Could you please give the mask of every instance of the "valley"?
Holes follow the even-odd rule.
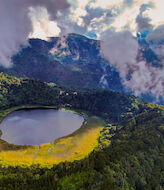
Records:
[[[10,144],[0,139],[0,182],[2,189],[7,187],[9,189],[35,189],[43,187],[50,189],[61,189],[70,188],[78,189],[82,187],[89,190],[94,187],[96,178],[97,189],[107,189],[109,186],[112,190],[136,188],[140,190],[140,186],[144,189],[149,186],[154,187],[158,185],[162,186],[162,169],[164,165],[163,160],[163,142],[164,108],[162,106],[144,102],[136,97],[106,90],[99,90],[72,88],[64,87],[51,83],[47,83],[36,80],[19,78],[14,77],[1,73],[0,83],[1,85],[0,93],[1,105],[0,116],[1,120],[13,111],[28,108],[43,108],[48,109],[53,108],[58,109],[63,108],[83,115],[85,121],[80,129],[69,135],[58,139],[56,141],[38,146],[16,145]],[[143,173],[144,184],[140,178],[140,173]],[[144,167],[141,166],[144,161]],[[150,161],[153,164],[149,165]]]
[[[164,190],[164,18],[164,0],[39,0],[0,0],[0,190]]]

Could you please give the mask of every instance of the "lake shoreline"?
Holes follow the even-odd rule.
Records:
[[[76,116],[80,116],[82,120],[82,122],[79,126],[78,124],[78,128],[74,130],[75,131],[69,133],[65,135],[59,135],[61,137],[55,137],[54,135],[54,140],[47,141],[46,144],[49,143],[55,142],[56,140],[70,136],[78,130],[83,126],[84,126],[84,123],[86,123],[86,117],[84,116],[85,114],[79,111],[77,111],[61,107],[63,108],[58,108],[55,106],[31,106],[27,105],[29,106],[20,106],[11,108],[3,111],[1,114],[3,113],[0,118],[0,124],[2,123],[5,118],[7,118],[7,116],[15,112],[24,111],[31,111],[36,110],[40,111],[47,110],[64,111],[68,113],[72,113],[72,117],[71,114],[69,117],[71,117],[77,120]],[[30,144],[31,142],[29,144],[25,144],[9,142],[9,140],[5,140],[5,139],[3,136],[2,138],[3,134],[2,127],[0,130],[0,140],[2,140],[9,144],[11,144],[17,146],[36,146],[40,145],[45,144],[45,142],[40,144],[34,143],[35,144]],[[73,123],[72,122],[72,126],[70,123],[70,131],[71,129],[71,125],[73,128],[75,127]],[[69,131],[67,127],[64,131]],[[56,123],[54,120],[54,128]],[[40,125],[42,129],[42,121]],[[56,129],[60,129],[60,126],[56,128]],[[67,124],[63,124],[61,127],[66,125]],[[29,116],[26,116],[21,119],[28,117]],[[33,124],[29,124],[30,127]],[[55,116],[51,118],[55,118]],[[26,130],[26,126],[25,124],[25,128]],[[39,130],[38,128],[38,132],[39,134]],[[67,119],[68,116],[66,116]],[[55,133],[57,134],[59,132]],[[41,119],[43,118],[42,116]],[[46,128],[47,129],[48,125]],[[63,117],[65,117],[64,115]],[[39,120],[40,122],[40,119]],[[47,122],[48,124],[48,121]],[[35,129],[35,126],[34,127]],[[47,131],[48,133],[48,130]],[[59,133],[60,134],[60,131]]]
[[[3,145],[0,151],[0,165],[4,167],[15,166],[19,166],[25,168],[30,166],[35,165],[42,168],[51,168],[54,164],[58,164],[58,163],[67,161],[72,162],[75,160],[81,160],[87,156],[97,147],[99,143],[100,131],[105,127],[106,123],[103,119],[95,116],[85,111],[81,110],[76,110],[69,108],[65,107],[47,106],[38,106],[22,105],[24,106],[19,106],[11,108],[6,110],[0,111],[0,119],[1,121],[9,114],[14,111],[25,109],[37,109],[41,108],[46,109],[63,109],[66,111],[75,113],[83,117],[84,120],[82,124],[79,129],[68,135],[57,139],[52,142],[41,145],[39,151],[38,150],[38,145],[32,145],[28,146],[8,144],[10,143],[5,142],[0,139],[0,145]],[[36,159],[35,157],[37,150],[38,152]],[[22,155],[21,157],[17,155]],[[49,151],[51,152],[49,155]]]

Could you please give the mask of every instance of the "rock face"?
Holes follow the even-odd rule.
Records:
[[[75,34],[70,34],[66,36],[50,38],[49,41],[46,41],[38,39],[30,39],[28,46],[22,48],[19,53],[12,57],[13,67],[8,69],[0,67],[0,72],[2,72],[19,77],[27,77],[37,79],[48,82],[53,82],[58,84],[63,85],[74,87],[89,88],[103,88],[108,89],[119,92],[125,92],[132,93],[124,86],[119,74],[115,68],[111,66],[109,62],[102,57],[100,50],[100,41],[96,40],[90,39],[81,35]],[[154,67],[161,67],[161,63],[160,59],[153,50],[154,44],[148,43],[145,38],[138,37],[139,50],[137,59],[140,60],[140,59],[144,60],[149,64]],[[142,94],[142,98],[149,101],[153,101],[156,99],[149,94]],[[160,103],[164,103],[163,99]]]
[[[48,82],[53,82],[64,85],[87,88],[108,88],[112,90],[119,91],[123,91],[123,86],[118,72],[113,68],[109,64],[100,54],[100,45],[99,41],[93,40],[77,34],[68,34],[70,35],[60,38],[52,38],[48,41],[44,41],[39,39],[29,39],[29,46],[23,48],[18,54],[13,57],[13,67],[9,69],[0,68],[0,71],[17,76],[22,77],[28,77]]]

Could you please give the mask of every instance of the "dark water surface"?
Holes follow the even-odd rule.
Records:
[[[35,109],[31,110],[25,110],[15,111],[10,114],[4,119],[0,125],[0,130],[1,128],[3,135],[2,133],[1,139],[2,139],[10,143],[20,145],[38,145],[50,142],[52,142],[56,139],[70,134],[76,130],[81,126],[84,119],[80,116],[76,114],[63,110],[45,109]]]

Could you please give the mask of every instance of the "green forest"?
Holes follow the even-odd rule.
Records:
[[[57,165],[54,165],[51,169],[38,167],[40,165],[33,165],[29,167],[6,167],[0,166],[0,189],[5,190],[12,190],[16,189],[25,190],[32,190],[36,189],[49,190],[122,190],[163,190],[164,186],[164,107],[144,102],[134,96],[130,96],[119,93],[106,90],[95,90],[70,88],[59,86],[53,83],[47,83],[31,79],[20,79],[0,73],[0,121],[6,114],[6,112],[16,106],[54,106],[58,108],[66,107],[76,110],[82,110],[100,117],[104,119],[108,124],[103,129],[99,138],[99,146],[91,152],[87,157],[81,160],[70,162],[63,162]],[[17,148],[15,145],[7,147],[12,150]],[[0,141],[0,152],[4,142]]]

